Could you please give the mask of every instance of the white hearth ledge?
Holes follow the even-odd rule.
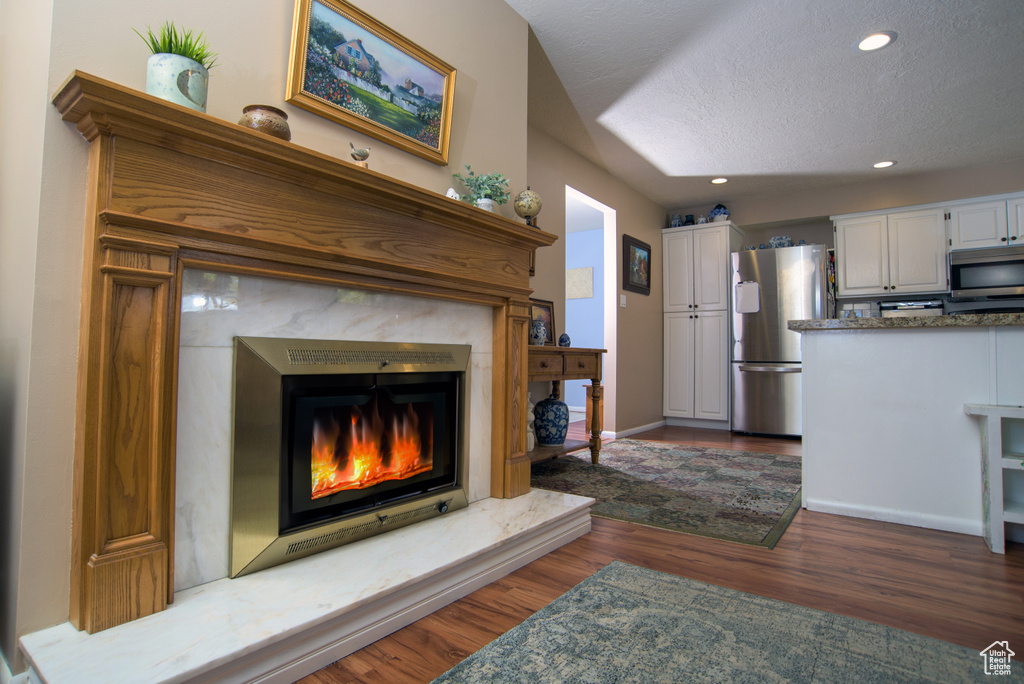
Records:
[[[397,630],[589,532],[592,499],[535,489],[526,495],[511,499],[485,499],[440,517],[236,579],[222,579],[178,592],[167,610],[91,635],[66,623],[22,637],[20,643],[35,677],[45,684],[80,682],[128,683],[189,682],[240,682],[291,683]]]

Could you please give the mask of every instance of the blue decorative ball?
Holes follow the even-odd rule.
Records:
[[[559,446],[565,443],[569,420],[569,412],[566,404],[552,395],[536,404],[534,410],[535,421],[534,428],[538,444],[542,446]]]
[[[563,347],[571,347],[571,342],[570,338],[567,333],[562,333],[559,337],[558,342],[558,346]]]

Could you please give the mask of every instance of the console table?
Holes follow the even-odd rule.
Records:
[[[528,350],[528,381],[551,381],[554,398],[560,398],[561,380],[590,380],[592,384],[591,402],[592,406],[589,441],[567,439],[564,444],[557,446],[537,446],[526,454],[533,463],[590,447],[593,464],[598,463],[601,446],[601,420],[600,405],[603,390],[600,383],[602,374],[602,355],[607,350],[597,349],[529,345]]]

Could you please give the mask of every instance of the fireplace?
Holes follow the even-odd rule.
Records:
[[[270,338],[236,337],[229,576],[239,576],[446,513],[467,506],[464,435],[469,346]]]

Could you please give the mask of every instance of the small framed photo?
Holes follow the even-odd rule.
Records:
[[[438,58],[344,0],[296,0],[288,76],[286,101],[438,164],[447,165],[453,104],[456,70]]]
[[[646,295],[650,295],[651,273],[651,261],[652,255],[650,245],[628,235],[623,234],[623,289]]]
[[[555,318],[553,308],[553,302],[531,298],[531,319],[534,321],[541,320],[545,323],[546,331],[545,345],[554,346],[556,338],[555,331]]]

